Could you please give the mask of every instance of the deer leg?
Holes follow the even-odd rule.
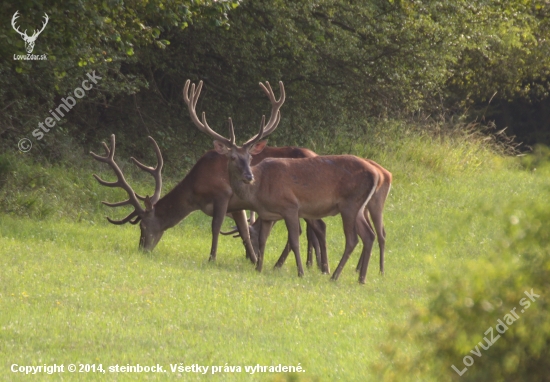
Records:
[[[290,242],[289,244],[288,240],[279,258],[274,267],[275,268],[281,268],[286,260],[289,254],[291,249],[290,246]]]
[[[244,245],[246,250],[246,258],[250,260],[255,265],[257,261],[257,257],[253,246],[251,242],[251,238],[249,234],[249,230],[245,210],[237,211],[231,214],[236,223],[238,229]]]
[[[267,239],[273,226],[274,222],[272,221],[266,221],[262,219],[260,228],[259,237],[259,245],[258,260],[256,264],[256,269],[258,272],[262,271],[264,256],[265,247]]]
[[[212,241],[210,254],[209,261],[215,261],[216,259],[218,243],[218,240],[221,228],[223,222],[225,217],[229,200],[227,199],[222,200],[214,201],[213,208],[212,231]]]
[[[383,222],[382,212],[381,210],[370,214],[373,222],[377,237],[380,253],[380,272],[383,276],[384,272],[384,256],[385,250],[386,234]]]
[[[326,246],[326,224],[320,219],[316,220],[306,220],[312,231],[317,245],[316,251],[317,255],[317,263],[323,274],[330,274],[327,251]]]
[[[289,254],[291,249],[290,243],[287,239],[287,242],[279,258],[274,267],[275,268],[281,268],[286,260]],[[300,236],[301,234],[301,226],[300,228]]]
[[[354,249],[358,243],[359,239],[357,238],[357,234],[355,226],[355,219],[357,215],[357,209],[352,213],[344,211],[341,212],[346,243],[344,253],[335,271],[332,276],[332,280],[336,281],[339,277],[346,263]]]
[[[360,262],[361,266],[359,279],[359,283],[364,284],[373,246],[375,237],[375,234],[371,226],[365,218],[364,213],[359,213],[357,217],[356,224],[356,229],[363,243],[363,249],[361,254],[361,258]]]
[[[295,255],[296,263],[298,270],[298,276],[302,277],[304,273],[301,259],[300,254],[299,242],[300,230],[300,221],[297,213],[294,214],[294,216],[288,216],[284,218],[287,227],[288,233],[288,241],[292,250]]]
[[[251,243],[255,253],[258,254],[259,252],[259,239],[262,221],[260,219],[256,220],[255,220],[254,224],[249,224],[249,230]]]
[[[319,254],[319,243],[317,239],[316,235],[313,229],[310,225],[311,219],[310,221],[306,220],[306,230],[307,244],[308,242],[307,249],[307,258],[306,265],[309,269],[313,263],[313,252],[315,249],[316,261],[318,267],[320,267]]]
[[[319,228],[316,232],[317,240],[320,243],[324,243],[325,249],[326,252],[326,226],[325,222],[321,219],[317,219],[316,221],[315,219],[315,226]],[[321,265],[322,257],[321,259],[322,252],[320,251],[317,255],[318,266],[321,267],[320,263]],[[328,265],[328,251],[327,253],[327,267]]]
[[[373,229],[373,227],[369,218],[369,214],[366,208],[364,211],[364,215],[366,222],[369,226],[372,231]],[[358,262],[356,269],[356,272],[360,272],[361,266],[364,259],[363,255],[361,255]]]

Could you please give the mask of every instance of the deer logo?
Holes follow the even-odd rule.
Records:
[[[12,22],[11,23],[14,30],[21,35],[25,43],[25,47],[28,54],[32,53],[35,45],[35,41],[45,28],[48,22],[49,18],[46,12],[44,16],[45,21],[44,22],[41,30],[34,30],[33,36],[27,36],[26,31],[22,33],[16,25],[16,19],[20,16],[17,10],[12,18]]]

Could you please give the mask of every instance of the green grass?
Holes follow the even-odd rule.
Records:
[[[380,345],[402,340],[391,336],[390,327],[405,326],[412,309],[428,304],[427,288],[434,272],[456,276],[468,261],[485,256],[502,236],[508,217],[503,212],[513,202],[520,211],[524,202],[544,197],[550,183],[545,173],[522,170],[518,160],[496,155],[474,141],[449,139],[441,141],[413,135],[390,147],[351,144],[351,152],[375,159],[394,173],[394,183],[385,210],[387,238],[386,276],[378,275],[378,249],[375,245],[365,286],[357,283],[355,268],[362,244],[358,246],[337,283],[312,268],[302,278],[298,278],[292,256],[281,270],[272,269],[287,236],[283,223],[277,224],[268,242],[264,272],[259,275],[245,259],[240,240],[221,237],[217,262],[207,262],[210,245],[210,219],[198,211],[166,233],[152,254],[138,252],[139,229],[134,226],[115,227],[105,222],[100,215],[113,212],[97,205],[100,199],[116,200],[115,193],[95,185],[86,168],[37,168],[16,158],[12,165],[21,179],[33,179],[33,172],[63,174],[60,179],[50,180],[46,174],[42,184],[20,188],[4,183],[2,206],[12,212],[1,216],[0,234],[0,380],[23,380],[23,375],[10,373],[10,365],[72,364],[133,365],[163,365],[170,378],[181,377],[185,380],[262,380],[379,381],[371,365],[382,359]],[[344,247],[340,217],[326,219],[331,270],[335,269]],[[211,375],[169,373],[171,363],[189,365],[242,366],[242,372]],[[166,380],[166,374],[64,374],[63,378],[83,380]],[[306,372],[297,374],[262,373],[251,376],[244,371],[244,365],[301,365]],[[33,196],[43,208],[55,192],[61,200],[54,211],[43,211],[16,201]],[[403,342],[398,347],[418,351],[413,343]],[[305,262],[305,240],[302,240],[302,257]],[[69,196],[65,207],[62,201],[64,193]]]

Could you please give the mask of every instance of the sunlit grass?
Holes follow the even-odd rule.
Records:
[[[297,376],[305,380],[378,380],[370,365],[380,358],[380,344],[395,341],[389,334],[389,327],[406,323],[412,306],[421,306],[427,302],[426,288],[434,271],[455,274],[467,260],[483,257],[500,237],[506,218],[499,211],[511,201],[542,198],[549,183],[546,177],[522,170],[505,158],[467,146],[410,139],[419,146],[369,153],[369,147],[356,143],[354,153],[375,159],[394,173],[394,183],[384,211],[387,235],[386,276],[378,275],[378,246],[374,247],[366,285],[358,284],[355,268],[362,245],[357,248],[337,283],[313,268],[306,271],[304,278],[298,278],[292,253],[283,269],[272,269],[287,238],[284,223],[277,224],[268,242],[264,272],[259,275],[245,258],[241,241],[222,236],[216,263],[207,261],[210,244],[210,219],[198,212],[167,232],[153,253],[146,254],[137,251],[139,228],[132,226],[115,227],[103,221],[102,214],[113,212],[96,205],[102,199],[117,200],[109,191],[100,189],[86,173],[70,173],[53,185],[71,195],[71,204],[80,200],[85,215],[64,214],[62,202],[55,205],[59,210],[46,219],[3,214],[0,224],[0,335],[0,379],[12,380],[22,376],[9,372],[11,364],[26,365],[84,363],[110,365],[120,364],[163,365],[168,372],[171,364],[241,366],[242,373],[219,373],[223,380],[271,380],[276,374],[245,374],[243,365],[300,365],[307,371]],[[331,271],[336,267],[345,246],[339,217],[326,219]],[[81,373],[79,379],[104,380],[113,376]],[[118,374],[117,379],[144,379],[146,375]],[[186,373],[184,380],[204,380],[204,376]],[[147,374],[148,379],[165,379],[163,375]],[[86,186],[70,186],[79,177]],[[305,263],[305,240],[302,240],[302,258]],[[404,342],[400,346],[407,349],[413,345]],[[459,160],[469,156],[468,164]]]

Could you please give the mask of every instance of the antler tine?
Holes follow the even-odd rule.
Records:
[[[149,135],[148,138],[153,144],[157,158],[157,166],[154,168],[146,166],[133,157],[131,159],[137,167],[151,174],[155,180],[155,191],[150,201],[154,204],[159,200],[161,194],[162,188],[162,176],[161,174],[164,162],[163,161],[162,155],[159,147],[155,140]],[[135,194],[137,198],[143,201],[145,198],[137,194]]]
[[[256,143],[263,137],[265,136],[265,130],[266,132],[265,125],[265,115],[262,115],[262,121],[261,119],[260,129],[259,133],[254,136],[249,140],[242,146],[247,148],[250,147]],[[277,114],[276,122],[278,125],[278,123],[280,119],[280,113]]]
[[[269,121],[267,123],[264,128],[263,133],[263,137],[267,137],[277,128],[280,121],[280,109],[284,103],[286,98],[286,94],[284,88],[283,82],[279,80],[279,83],[281,94],[278,101],[276,98],[270,84],[266,81],[265,85],[260,82],[260,86],[264,92],[268,97],[272,105],[272,109]],[[258,136],[254,136],[254,137],[247,141],[244,145],[251,145],[259,140]]]
[[[269,83],[266,80],[266,85],[260,83],[261,88],[268,97],[272,105],[272,110],[270,118],[266,126],[266,130],[264,132],[264,137],[270,134],[275,130],[278,125],[277,116],[281,107],[284,103],[286,98],[286,94],[283,82],[279,80],[279,85],[281,94],[278,101],[276,99],[274,93]]]
[[[191,84],[191,90],[189,93],[190,81],[191,80],[187,80],[184,87],[183,92],[184,101],[187,105],[189,110],[190,116],[196,127],[201,131],[224,144],[229,147],[233,146],[231,140],[224,137],[220,135],[211,129],[207,124],[206,119],[205,112],[202,113],[202,122],[198,117],[196,113],[196,106],[202,87],[203,82],[201,80],[195,91],[195,84]]]
[[[138,215],[135,219],[130,221],[130,224],[134,225],[138,223],[139,223],[139,222],[141,219],[140,215],[139,217]]]
[[[107,218],[108,221],[113,224],[120,225],[124,224],[128,222],[132,219],[137,216],[139,217],[137,211],[134,211],[124,218],[120,220],[114,220],[108,217]]]
[[[228,125],[230,133],[231,140],[231,144],[234,145],[235,143],[235,136],[234,129],[231,117],[229,117],[228,120]]]
[[[107,201],[102,201],[103,204],[110,207],[117,207],[126,205],[131,204],[131,202],[130,200],[127,200],[123,201],[114,203],[106,202]]]
[[[114,182],[105,181],[95,174],[93,174],[94,178],[102,185],[109,187],[119,187],[124,189],[127,193],[129,197],[127,200],[115,203],[103,202],[106,205],[110,207],[116,207],[126,205],[131,205],[134,207],[134,211],[125,218],[121,220],[113,220],[108,218],[109,221],[114,224],[124,224],[134,217],[142,214],[145,212],[138,200],[135,193],[131,187],[126,181],[122,172],[114,160],[114,156],[116,143],[114,134],[111,135],[111,149],[103,142],[104,147],[107,155],[103,157],[91,152],[90,153],[93,158],[101,162],[106,163],[112,168],[118,180]]]

